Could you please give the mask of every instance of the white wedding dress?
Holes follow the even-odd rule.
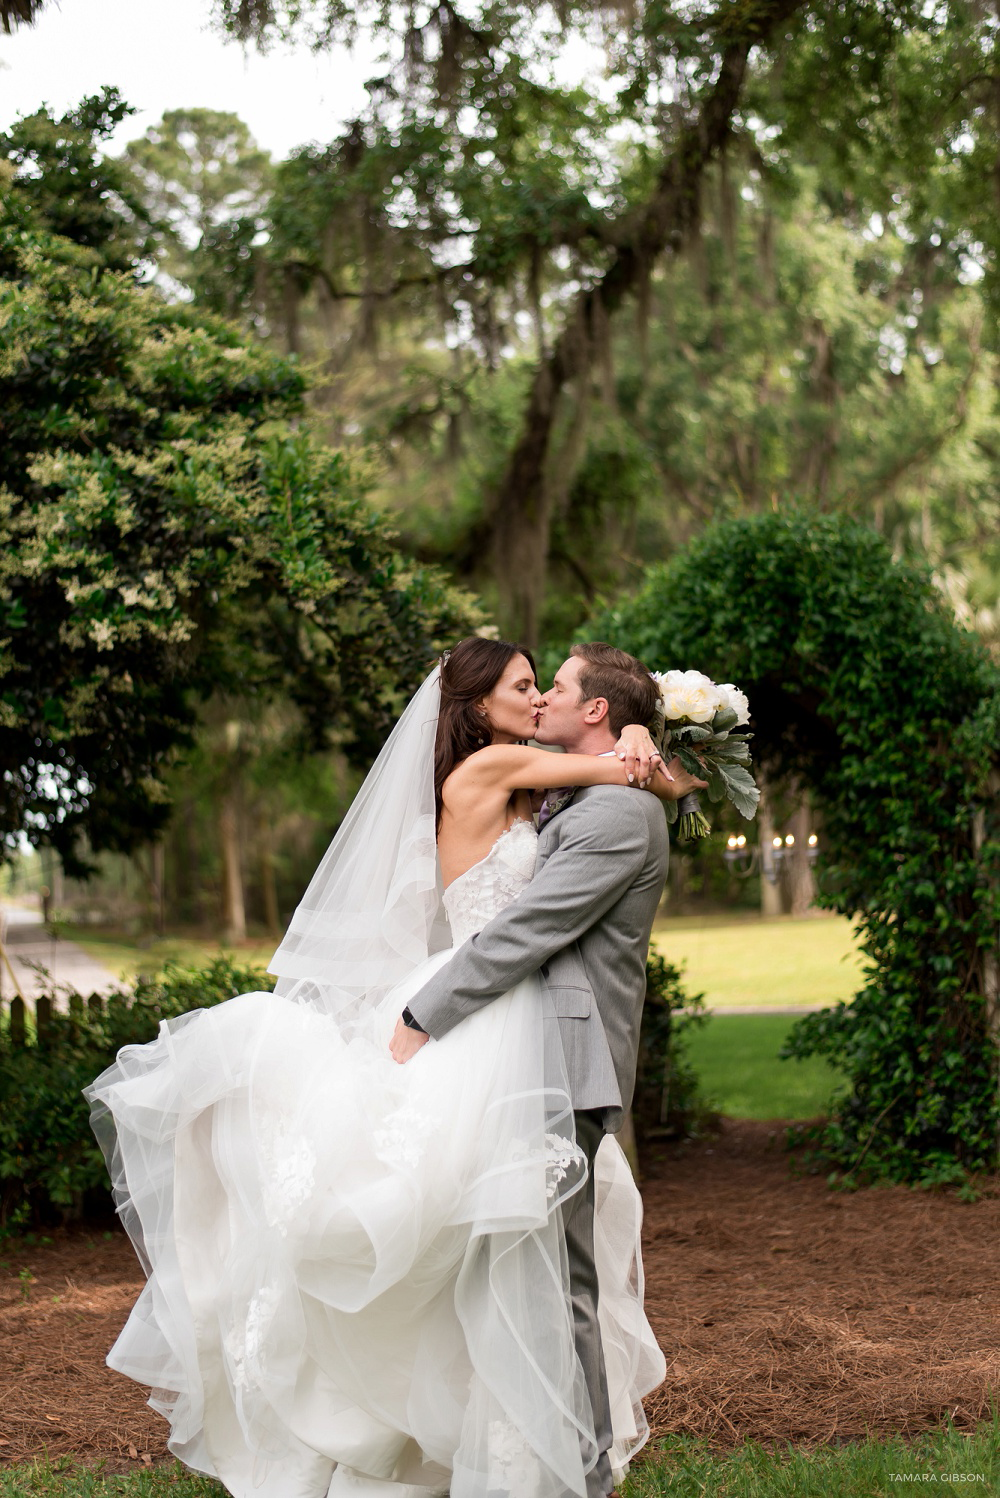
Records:
[[[582,1183],[584,1168],[562,1082],[551,1075],[553,1021],[537,980],[528,980],[401,1066],[388,1055],[389,1037],[405,1003],[451,952],[433,955],[347,1028],[321,1009],[277,994],[254,993],[163,1023],[155,1042],[126,1048],[88,1091],[122,1215],[147,1272],[147,1283],[107,1361],[153,1391],[149,1403],[170,1421],[169,1447],[186,1465],[219,1478],[237,1498],[323,1498],[341,1493],[411,1496],[450,1491],[454,1498],[560,1498],[585,1493],[585,1472],[596,1458],[592,1424],[574,1344],[559,1202]],[[665,1366],[642,1309],[639,1195],[617,1141],[608,1136],[598,1152],[596,1225],[601,1319],[614,1424],[613,1467],[620,1472],[648,1434],[640,1399],[663,1379]],[[520,819],[443,896],[457,947],[528,885],[535,863],[535,827]]]

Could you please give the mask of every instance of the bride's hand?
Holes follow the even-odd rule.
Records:
[[[625,727],[615,746],[615,754],[624,762],[629,782],[645,788],[655,769],[662,764],[662,758],[646,728],[640,725],[632,724]],[[668,779],[672,778],[669,772],[665,771]]]

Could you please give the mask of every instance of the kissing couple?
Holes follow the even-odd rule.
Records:
[[[472,637],[448,651],[409,702],[322,860],[270,965],[277,987],[163,1022],[153,1043],[127,1047],[87,1091],[120,1212],[148,1278],[107,1362],[152,1390],[149,1403],[170,1421],[169,1449],[191,1468],[218,1478],[235,1498],[606,1498],[648,1434],[641,1398],[663,1380],[666,1365],[643,1312],[639,1195],[617,1138],[633,1095],[649,936],[668,866],[664,805],[700,784],[675,761],[665,766],[648,732],[659,700],[656,682],[637,659],[605,643],[577,645],[542,696],[530,652],[514,644]]]

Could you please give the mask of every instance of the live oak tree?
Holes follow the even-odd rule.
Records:
[[[204,228],[201,294],[323,364],[319,405],[336,439],[375,440],[390,470],[382,487],[390,502],[420,509],[408,531],[478,582],[496,577],[504,622],[529,634],[561,628],[574,604],[543,614],[553,566],[558,591],[613,589],[650,543],[669,546],[714,508],[713,487],[731,510],[764,485],[867,511],[909,540],[933,532],[949,587],[968,590],[946,517],[914,494],[936,492],[935,454],[954,472],[952,436],[964,433],[980,494],[992,483],[982,385],[993,378],[1000,106],[995,15],[987,4],[835,0],[817,3],[528,8],[520,4],[395,6],[220,0],[218,18],[235,36],[265,44],[278,33],[324,46],[367,29],[385,41],[386,67],[371,81],[369,108],[329,145],[304,148],[278,168],[266,214],[239,213]],[[915,399],[876,461],[856,466],[858,485],[837,488],[851,467],[842,409],[868,328],[817,305],[793,336],[810,399],[797,404],[798,452],[755,461],[752,437],[732,462],[668,463],[616,403],[657,367],[636,359],[643,345],[682,369],[669,321],[670,299],[679,293],[702,302],[720,363],[731,353],[729,338],[753,340],[753,310],[771,341],[767,232],[805,185],[815,202],[814,223],[874,243],[869,262],[851,250],[872,313],[881,300],[893,348],[882,344],[888,375],[902,358],[910,395],[918,395],[918,352],[927,372],[969,336],[976,370],[948,367],[925,386],[933,421],[923,433]],[[745,289],[719,277],[716,235],[730,248],[744,227],[761,234],[749,275],[761,298],[733,324]],[[608,77],[567,87],[559,52],[582,45],[607,56]],[[759,430],[781,382],[773,379],[756,402],[752,384],[740,391]],[[659,502],[653,538],[631,500],[646,491]],[[602,471],[623,476],[619,504],[602,484]],[[970,293],[959,318],[947,307],[962,286]],[[989,596],[992,579],[979,577],[971,592]],[[965,530],[988,537],[990,526],[975,518]]]
[[[941,266],[915,263],[912,244],[886,224],[865,236],[828,210],[812,170],[788,170],[780,199],[762,169],[732,172],[745,193],[728,239],[719,229],[717,204],[701,237],[700,254],[677,257],[656,282],[645,360],[630,349],[626,327],[616,332],[616,406],[598,425],[619,454],[617,471],[626,475],[640,462],[649,478],[634,515],[633,557],[668,554],[706,523],[733,513],[767,511],[793,497],[818,508],[866,516],[902,553],[922,556],[933,564],[950,597],[960,586],[983,633],[991,637],[1000,565],[998,369],[981,282],[970,286]],[[585,598],[613,591],[598,557]],[[564,525],[573,528],[588,496],[572,486]],[[580,467],[582,479],[594,465],[592,435]],[[596,497],[612,488],[592,483]]]
[[[549,562],[585,563],[616,551],[614,506],[593,547],[566,547],[569,490],[588,452],[624,447],[606,423],[613,402],[616,341],[642,345],[657,311],[656,287],[677,255],[698,258],[711,196],[719,194],[725,237],[732,238],[748,164],[758,170],[760,193],[777,200],[795,162],[816,172],[822,209],[860,237],[876,213],[906,248],[902,267],[915,291],[954,275],[966,258],[984,272],[986,306],[992,298],[995,216],[996,36],[989,12],[980,5],[755,3],[615,8],[433,5],[410,7],[224,1],[222,22],[243,39],[306,35],[319,47],[369,27],[386,42],[387,67],[370,85],[371,107],[329,146],[303,149],[278,171],[266,243],[253,247],[234,229],[245,294],[287,344],[326,357],[342,414],[350,369],[357,424],[379,431],[391,461],[408,437],[433,456],[454,456],[485,407],[498,416],[498,456],[479,465],[480,504],[455,508],[442,530],[458,565],[496,576],[503,622],[532,638],[541,630]],[[821,316],[805,342],[817,406],[838,386],[838,352]],[[559,49],[582,42],[607,54],[607,78],[571,87],[560,84]],[[821,503],[831,459],[829,424],[817,423],[813,465]],[[447,503],[449,477],[421,458],[428,511]],[[634,442],[623,444],[637,484],[648,483],[651,469]],[[507,373],[506,396],[484,396],[480,375]],[[402,461],[398,493],[414,488],[414,465]]]
[[[288,341],[294,345],[296,300],[317,284],[329,301],[358,303],[358,335],[371,347],[383,309],[432,287],[453,342],[471,341],[486,364],[496,366],[509,339],[507,327],[521,306],[536,324],[537,362],[524,394],[519,429],[487,504],[478,544],[491,554],[501,588],[505,623],[530,640],[537,637],[551,524],[563,473],[573,468],[574,431],[586,420],[591,374],[608,348],[610,319],[631,295],[642,296],[661,252],[681,241],[697,221],[700,179],[729,138],[752,52],[765,50],[802,7],[798,0],[755,0],[703,11],[657,7],[602,14],[616,81],[608,102],[556,82],[556,60],[569,31],[595,36],[599,20],[589,8],[550,13],[512,4],[465,8],[449,3],[412,10],[310,5],[285,12],[252,3],[222,5],[223,22],[238,34],[265,42],[273,32],[311,26],[320,45],[360,25],[377,24],[388,38],[389,68],[370,85],[372,108],[324,152],[299,153],[298,168],[312,188],[314,211],[277,222],[269,251],[282,272]],[[638,137],[636,149],[608,144],[625,127]],[[551,298],[559,310],[549,331],[543,303]]]

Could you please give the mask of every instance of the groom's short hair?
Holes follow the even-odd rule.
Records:
[[[585,662],[578,678],[582,702],[600,697],[608,700],[608,724],[617,736],[630,723],[648,725],[654,717],[659,697],[658,689],[649,672],[637,658],[613,646],[602,642],[589,642],[572,646],[571,655]]]

